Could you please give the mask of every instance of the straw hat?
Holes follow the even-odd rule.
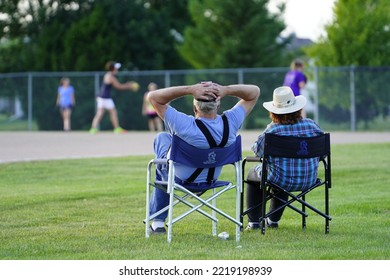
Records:
[[[282,86],[275,89],[273,93],[273,101],[265,102],[263,103],[263,107],[269,111],[275,114],[286,114],[298,111],[303,108],[306,104],[306,99],[303,95],[294,96],[293,92],[290,87],[286,86]]]

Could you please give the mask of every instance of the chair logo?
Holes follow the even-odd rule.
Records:
[[[300,148],[298,152],[296,153],[299,155],[307,155],[309,154],[308,149],[308,145],[306,141],[304,140],[300,142]]]
[[[211,152],[208,154],[208,158],[207,161],[202,162],[205,164],[212,164],[216,163],[216,154],[215,152]]]

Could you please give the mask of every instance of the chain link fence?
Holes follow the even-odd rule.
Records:
[[[309,101],[306,107],[307,115],[318,123],[324,130],[363,131],[390,131],[390,67],[350,67],[306,67],[304,72],[308,77],[308,83],[302,93]],[[95,111],[95,97],[99,90],[104,72],[28,72],[0,74],[0,130],[4,131],[27,130],[62,130],[62,120],[58,109],[55,104],[59,82],[62,77],[69,77],[75,90],[76,104],[72,113],[72,130],[89,130]],[[288,68],[250,68],[248,69],[220,69],[153,71],[122,71],[117,74],[118,79],[122,82],[129,80],[137,81],[140,85],[140,89],[136,92],[114,90],[113,97],[116,105],[121,126],[128,130],[148,130],[147,119],[142,114],[143,97],[149,83],[154,82],[160,87],[164,87],[196,83],[200,81],[213,81],[223,85],[240,83],[255,84],[261,88],[261,95],[257,105],[247,119],[244,125],[245,129],[263,129],[269,122],[268,113],[262,106],[262,102],[272,100],[273,89],[281,85]],[[188,97],[173,101],[172,105],[188,114],[192,114],[192,99]],[[237,101],[234,97],[226,97],[222,102],[221,111],[231,107]],[[112,129],[108,116],[104,116],[100,126],[102,130]]]

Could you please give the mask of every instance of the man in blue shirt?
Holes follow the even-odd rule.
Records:
[[[163,119],[168,132],[162,132],[157,135],[154,142],[154,150],[156,158],[166,158],[171,143],[172,135],[176,135],[191,145],[201,148],[209,148],[208,141],[196,123],[196,120],[200,120],[210,133],[216,143],[221,143],[224,133],[224,121],[222,116],[218,114],[218,111],[221,99],[227,96],[233,96],[240,99],[233,108],[224,112],[228,125],[228,132],[226,146],[228,146],[235,141],[237,133],[241,126],[245,118],[252,110],[260,94],[260,89],[254,85],[236,85],[222,86],[212,82],[202,82],[197,84],[188,86],[177,86],[155,90],[148,93],[148,99],[155,109],[160,118]],[[195,116],[191,116],[178,111],[168,104],[173,100],[187,95],[190,95],[194,97],[193,106]],[[150,214],[154,214],[169,204],[169,196],[162,190],[155,188],[153,191],[150,203]],[[164,212],[153,220],[151,227],[151,233],[165,233],[165,220],[168,212]],[[195,169],[181,165],[175,165],[175,175],[178,180],[185,181],[194,174]],[[193,183],[207,183],[207,169],[204,169],[198,176],[193,179]],[[167,169],[163,167],[157,170],[157,179],[167,179]],[[217,179],[221,172],[221,168],[216,168],[213,179]]]
[[[295,96],[290,87],[283,86],[275,89],[273,95],[273,101],[263,103],[263,107],[268,110],[272,121],[266,128],[253,145],[252,149],[257,156],[262,157],[264,150],[264,141],[265,133],[273,133],[279,135],[291,136],[312,137],[323,133],[319,126],[311,119],[303,118],[301,114],[306,103],[306,99],[303,95]],[[284,187],[286,190],[291,191],[311,186],[316,181],[319,161],[318,159],[300,159],[272,158],[269,163],[268,180]],[[248,209],[262,203],[262,191],[259,186],[261,175],[261,164],[249,170],[247,180],[252,183],[247,184],[247,192],[246,197]],[[247,215],[249,221],[247,229],[260,229],[259,220],[261,216],[261,207],[257,207]],[[270,227],[278,227],[278,223],[282,216],[284,208],[274,213],[271,217],[266,220],[266,225]],[[276,199],[271,199],[270,206],[270,211],[279,207],[282,203]],[[288,195],[284,194],[277,194],[281,199],[286,200]]]

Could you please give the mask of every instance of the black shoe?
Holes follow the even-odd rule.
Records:
[[[245,227],[245,231],[260,230],[260,224],[256,223],[251,223],[253,224],[248,224],[246,228]]]
[[[166,234],[166,230],[165,227],[159,227],[155,229],[154,230],[152,226],[150,226],[150,233],[155,234]]]

